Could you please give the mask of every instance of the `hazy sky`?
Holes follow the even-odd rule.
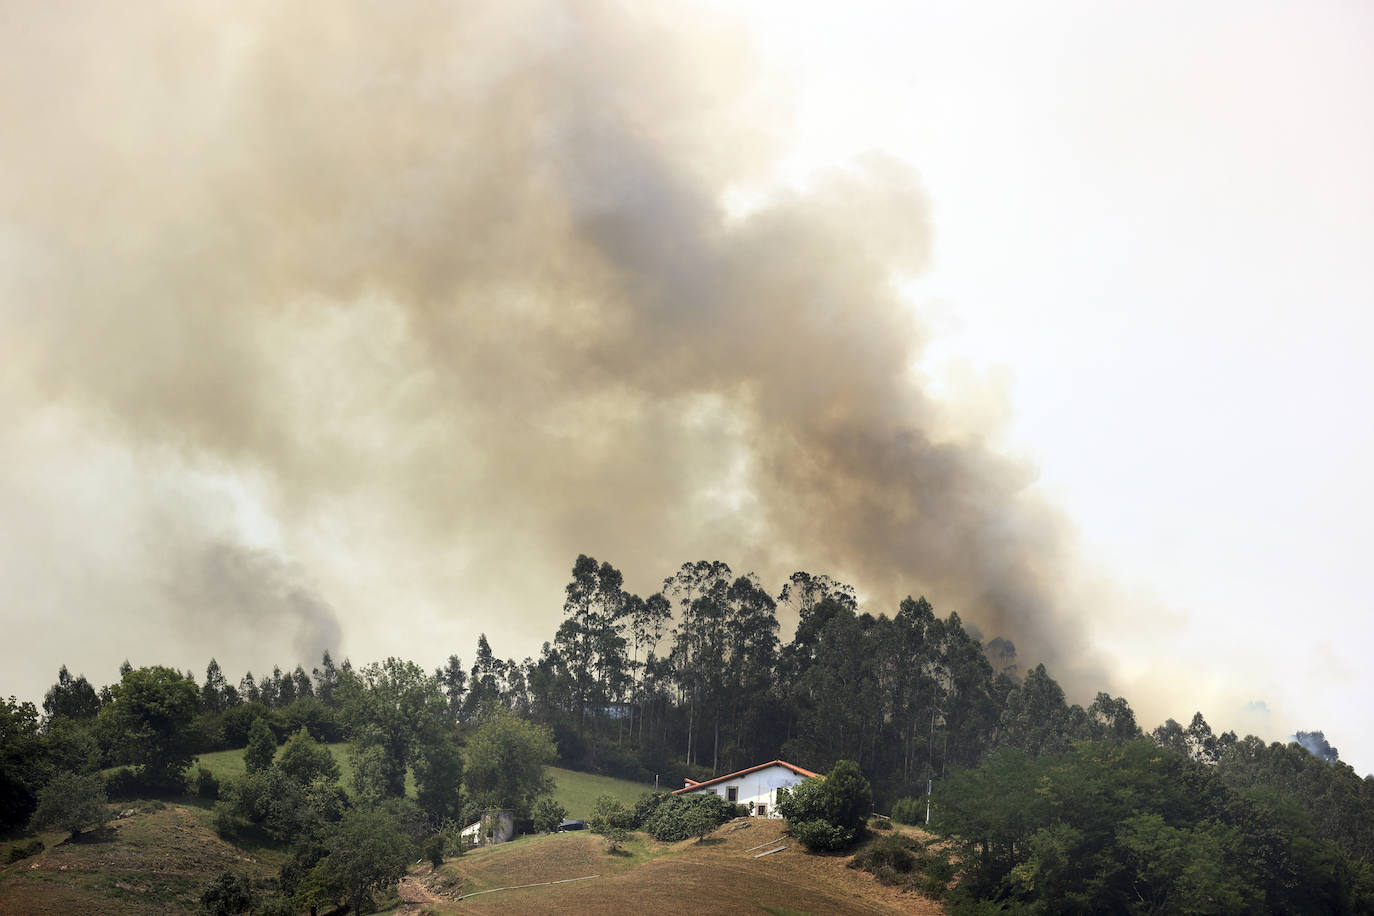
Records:
[[[914,592],[1019,645],[1024,664],[1044,659],[1079,699],[1099,688],[1128,696],[1146,727],[1201,709],[1213,724],[1272,737],[1319,727],[1362,773],[1374,769],[1369,670],[1373,427],[1363,415],[1374,375],[1364,355],[1374,322],[1374,17],[1363,4],[846,4],[814,13],[795,3],[677,4],[650,14],[611,4],[538,2],[477,5],[144,4],[0,5],[0,514],[4,691],[38,700],[62,663],[106,684],[122,659],[202,670],[213,653],[229,675],[316,662],[321,647],[365,662],[396,653],[432,666],[486,632],[501,656],[533,655],[558,625],[562,587],[578,551],[615,563],[643,593],[687,559],[720,558],[776,587],[795,568],[855,582],[875,612]]]

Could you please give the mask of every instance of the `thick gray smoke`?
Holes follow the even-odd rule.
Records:
[[[302,571],[267,551],[224,542],[211,542],[200,547],[198,557],[185,557],[169,570],[176,577],[167,584],[171,599],[179,607],[194,611],[196,620],[231,620],[237,628],[272,635],[273,645],[286,645],[290,662],[319,659],[323,651],[341,646],[342,632],[334,609],[304,580]]]
[[[763,191],[747,212],[725,207],[731,191],[762,187],[786,132],[786,106],[721,23],[656,20],[637,4],[236,4],[8,5],[0,32],[0,121],[20,128],[0,148],[0,260],[4,265],[5,407],[24,419],[9,448],[39,449],[41,417],[55,413],[123,456],[159,518],[168,511],[162,477],[225,480],[302,569],[216,534],[184,550],[138,554],[174,604],[212,606],[218,619],[183,665],[211,655],[216,633],[290,619],[290,626],[262,634],[261,661],[289,664],[339,638],[358,659],[463,653],[483,628],[501,653],[529,652],[557,626],[561,585],[579,551],[612,561],[642,590],[688,559],[721,558],[776,585],[799,567],[854,582],[873,611],[891,611],[906,593],[922,593],[1072,680],[1081,642],[1061,585],[1071,573],[1061,521],[1032,495],[1032,474],[948,419],[960,406],[936,403],[922,391],[920,320],[896,287],[928,266],[932,244],[927,201],[909,166],[877,156],[797,189]]]

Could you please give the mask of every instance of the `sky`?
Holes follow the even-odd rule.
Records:
[[[0,376],[0,692],[38,700],[61,664],[107,684],[122,660],[202,670],[213,654],[230,676],[335,657],[469,661],[479,632],[505,657],[535,655],[560,620],[562,589],[578,552],[613,562],[643,595],[687,560],[721,559],[774,587],[799,568],[851,581],[874,613],[912,592],[1017,645],[1022,665],[1043,660],[1080,702],[1102,689],[1128,697],[1145,727],[1201,710],[1214,727],[1273,738],[1319,728],[1361,773],[1374,770],[1368,666],[1374,426],[1362,416],[1374,375],[1364,355],[1374,321],[1374,14],[1361,4],[1162,4],[682,3],[654,7],[546,1],[481,6],[296,4],[0,5]]]

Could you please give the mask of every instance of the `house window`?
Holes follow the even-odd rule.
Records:
[[[726,791],[727,793],[727,801],[734,803],[738,803],[738,787],[734,786],[729,786]]]
[[[767,805],[763,803],[758,803],[755,812],[755,816],[760,817],[767,817]]]

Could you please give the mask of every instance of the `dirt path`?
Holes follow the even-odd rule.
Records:
[[[421,913],[426,906],[432,906],[449,902],[433,893],[423,884],[421,879],[426,872],[415,872],[402,878],[398,886],[398,893],[405,906],[401,912],[408,913]],[[426,869],[432,870],[432,866],[426,866]]]

